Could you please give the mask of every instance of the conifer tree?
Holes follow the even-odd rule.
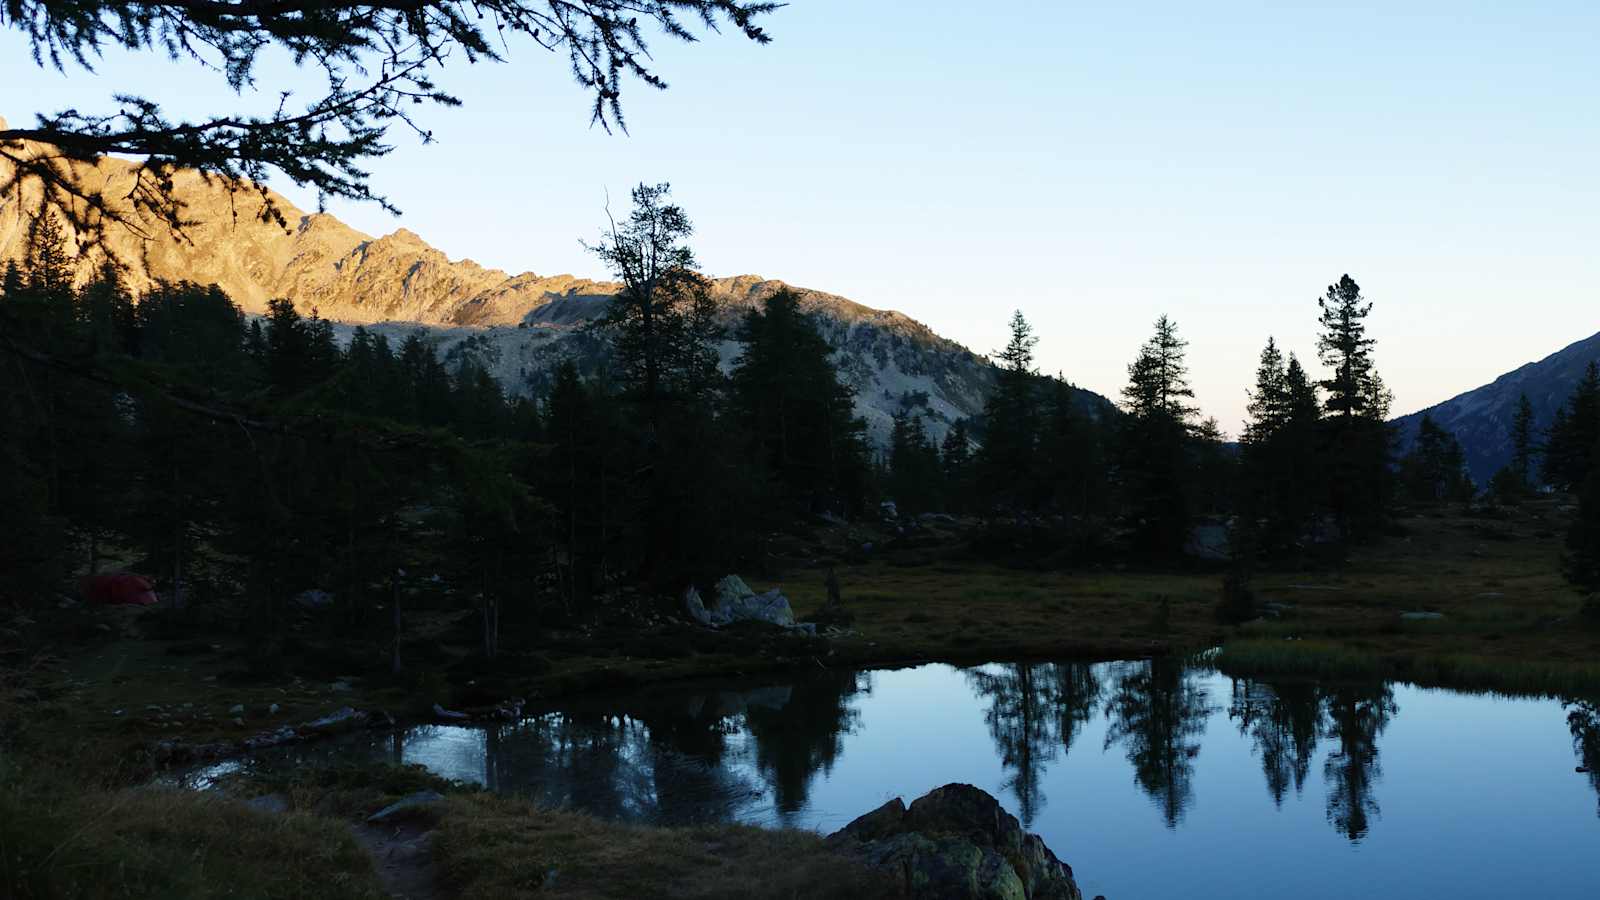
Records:
[[[1326,394],[1323,451],[1328,505],[1346,538],[1361,539],[1374,533],[1385,515],[1389,491],[1392,436],[1386,423],[1390,395],[1375,371],[1372,353],[1376,341],[1367,335],[1365,321],[1373,306],[1362,298],[1359,285],[1346,274],[1319,299],[1321,333],[1318,340],[1319,357],[1331,375],[1320,383]]]
[[[1106,499],[1106,476],[1104,454],[1096,421],[1079,408],[1072,386],[1061,377],[1051,379],[1046,401],[1039,447],[1039,467],[1044,479],[1041,494],[1049,499],[1052,507],[1059,512],[1081,516],[1102,512]]]
[[[45,209],[30,219],[26,237],[24,270],[30,298],[44,307],[53,330],[59,333],[67,328],[73,319],[73,256],[69,253],[67,236],[54,212]]]
[[[946,508],[953,513],[964,513],[971,510],[973,485],[973,461],[970,437],[965,418],[956,420],[948,431],[940,449],[940,456],[946,495]]]
[[[1121,485],[1136,525],[1135,541],[1142,551],[1170,555],[1179,551],[1187,537],[1190,514],[1190,490],[1195,469],[1190,445],[1195,410],[1186,401],[1194,396],[1188,384],[1185,357],[1186,343],[1178,337],[1176,324],[1164,314],[1156,322],[1154,336],[1142,346],[1134,362],[1128,366],[1129,382],[1123,391],[1126,416],[1122,424],[1121,445],[1118,461]]]
[[[1592,466],[1589,450],[1600,437],[1600,362],[1591,362],[1570,397],[1558,410],[1549,429],[1544,457],[1543,473],[1546,481],[1560,489],[1576,491],[1582,487]]]
[[[1036,506],[1039,499],[1035,493],[1039,411],[1035,387],[1037,372],[1034,366],[1034,350],[1038,339],[1021,311],[1017,309],[1010,320],[1010,337],[1006,347],[997,354],[999,362],[995,388],[986,402],[984,411],[985,427],[982,445],[976,454],[982,505],[986,507],[1017,508]]]
[[[1568,533],[1562,571],[1572,584],[1591,595],[1584,612],[1594,616],[1600,616],[1600,439],[1591,449],[1589,469],[1579,495],[1578,511]]]
[[[800,311],[796,295],[782,289],[765,299],[761,309],[748,312],[737,334],[743,348],[733,367],[729,413],[748,438],[790,510],[859,512],[864,500],[867,465],[863,422],[854,415],[854,391],[840,380],[831,362],[831,350],[810,317]]]
[[[100,353],[133,355],[138,352],[136,339],[138,334],[137,311],[132,297],[115,266],[107,262],[95,274],[79,293],[77,301],[77,317],[91,343],[91,351]]]
[[[1315,389],[1293,353],[1286,358],[1273,340],[1269,339],[1258,364],[1255,388],[1251,393],[1241,445],[1241,514],[1264,520],[1265,527],[1257,530],[1254,544],[1269,552],[1279,552],[1296,543],[1308,527],[1319,492],[1317,442],[1321,406]]]
[[[888,485],[890,497],[895,501],[901,513],[914,515],[943,508],[942,469],[937,449],[927,434],[921,415],[914,411],[902,410],[895,414],[890,443],[888,463]]]
[[[1532,481],[1534,472],[1533,461],[1536,450],[1534,432],[1534,412],[1530,401],[1525,393],[1520,395],[1512,426],[1512,437],[1513,455],[1511,465],[1511,470],[1524,490],[1532,488]]]
[[[686,241],[693,234],[693,226],[683,209],[670,201],[669,184],[635,186],[632,192],[633,210],[620,224],[613,219],[599,243],[589,247],[624,285],[594,326],[611,332],[619,374],[627,394],[640,402],[647,424],[653,429],[659,424],[668,398],[686,379],[687,372],[704,370],[703,347],[690,326],[704,319],[696,314],[705,289],[694,254]]]
[[[1419,426],[1417,438],[1410,452],[1400,460],[1399,473],[1400,483],[1409,498],[1415,502],[1426,503],[1470,500],[1474,491],[1471,481],[1466,472],[1464,454],[1456,437],[1436,424],[1430,416],[1424,415]]]

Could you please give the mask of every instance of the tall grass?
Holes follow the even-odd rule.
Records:
[[[1328,641],[1243,639],[1229,642],[1217,650],[1201,656],[1198,660],[1230,675],[1306,677],[1329,680],[1352,679],[1377,679],[1403,681],[1422,686],[1520,696],[1542,696],[1568,698],[1600,696],[1600,662],[1576,662],[1556,660],[1486,658],[1462,654],[1390,653],[1364,651]]]
[[[17,900],[94,900],[131,897],[185,900],[226,896],[243,900],[287,900],[309,896],[337,900],[377,900],[386,896],[376,880],[369,857],[357,846],[347,827],[335,820],[295,814],[277,815],[256,811],[227,798],[172,789],[134,789],[111,792],[88,792],[63,778],[23,770],[18,760],[0,758],[0,896]]]

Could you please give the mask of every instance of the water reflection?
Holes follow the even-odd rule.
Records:
[[[1570,702],[1566,704],[1568,726],[1572,736],[1573,746],[1578,759],[1578,767],[1586,776],[1592,788],[1600,795],[1600,703],[1588,700]],[[1600,816],[1600,806],[1596,813]]]
[[[1108,710],[1111,722],[1106,732],[1105,745],[1123,744],[1128,761],[1133,765],[1135,780],[1158,806],[1168,827],[1176,829],[1193,797],[1194,760],[1199,754],[1207,719],[1215,711],[1196,675],[1177,662],[1167,658],[1141,662],[1116,664],[1114,684]]]
[[[1297,797],[1303,792],[1325,720],[1319,693],[1315,683],[1301,681],[1266,682],[1247,679],[1234,679],[1228,715],[1237,724],[1240,734],[1251,738],[1254,752],[1260,757],[1267,790],[1279,809],[1291,787]]]
[[[1370,822],[1381,812],[1373,791],[1382,774],[1376,741],[1398,710],[1394,702],[1392,688],[1384,685],[1373,687],[1338,686],[1327,693],[1328,737],[1337,745],[1324,763],[1324,776],[1327,787],[1326,816],[1335,829],[1352,841],[1358,841],[1368,834]]]
[[[755,745],[757,767],[773,791],[775,807],[782,822],[789,823],[793,815],[806,807],[813,778],[829,773],[842,750],[842,736],[855,729],[860,714],[850,706],[858,694],[869,690],[863,674],[849,671],[832,671],[807,681],[781,704],[749,706],[744,724]]]
[[[993,791],[1030,826],[1046,830],[1077,819],[1087,803],[1098,809],[1142,796],[1121,827],[1179,831],[1195,808],[1198,782],[1237,772],[1267,788],[1260,814],[1234,790],[1214,798],[1233,823],[1249,824],[1309,807],[1316,830],[1330,828],[1350,844],[1369,841],[1380,816],[1381,744],[1401,711],[1394,686],[1378,684],[1319,684],[1303,680],[1230,679],[1167,659],[1112,663],[1011,663],[956,670],[942,666],[878,673],[827,670],[789,683],[754,685],[741,690],[675,688],[583,700],[515,723],[483,728],[427,727],[284,750],[279,760],[298,765],[314,757],[367,758],[413,763],[502,792],[620,820],[666,823],[745,821],[813,827],[838,824],[896,793],[910,794],[949,780],[970,780]],[[1461,703],[1449,716],[1422,716],[1424,734],[1455,726],[1484,728],[1507,702],[1531,717],[1500,733],[1514,739],[1545,721],[1569,737],[1584,778],[1562,761],[1561,776],[1600,794],[1600,705],[1593,701],[1509,701],[1406,689],[1409,704]],[[1446,814],[1418,808],[1416,786],[1529,758],[1536,749],[1479,751],[1468,742],[1413,738],[1398,757],[1426,767],[1392,789],[1410,816]],[[1454,770],[1434,764],[1438,753],[1462,755]],[[1407,839],[1407,834],[1384,834],[1385,843]],[[1051,808],[1047,792],[1058,794],[1059,809]],[[1201,768],[1202,745],[1211,763]],[[874,686],[892,685],[885,697]]]

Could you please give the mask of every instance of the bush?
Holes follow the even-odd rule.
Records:
[[[1231,573],[1223,579],[1220,598],[1215,608],[1216,617],[1219,622],[1230,625],[1236,625],[1257,618],[1258,610],[1255,596],[1244,579],[1235,574]]]

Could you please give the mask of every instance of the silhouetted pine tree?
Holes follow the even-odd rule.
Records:
[[[1534,472],[1534,458],[1536,451],[1534,428],[1534,412],[1530,401],[1526,394],[1521,394],[1519,398],[1517,409],[1513,419],[1512,432],[1513,457],[1511,464],[1512,471],[1525,489],[1531,489]]]
[[[744,348],[734,364],[730,397],[732,419],[750,440],[790,510],[859,512],[864,499],[867,459],[863,437],[864,423],[854,415],[853,390],[841,382],[830,360],[831,351],[810,317],[800,312],[795,294],[783,289],[767,298],[761,309],[748,312],[737,335]]]
[[[1436,424],[1430,416],[1424,415],[1419,426],[1419,432],[1411,450],[1399,462],[1399,481],[1409,499],[1414,502],[1429,503],[1470,500],[1474,493],[1474,488],[1465,468],[1464,454],[1456,437]]]
[[[1600,438],[1600,363],[1591,362],[1573,393],[1558,410],[1549,429],[1544,457],[1543,473],[1546,481],[1560,489],[1574,491],[1579,490],[1586,480],[1592,465],[1590,450]]]
[[[1070,384],[1060,377],[1051,380],[1046,400],[1043,426],[1039,442],[1039,469],[1044,482],[1041,493],[1057,511],[1073,515],[1087,515],[1103,511],[1107,500],[1105,459],[1098,422],[1079,408]]]
[[[974,478],[974,466],[970,438],[965,419],[958,419],[952,424],[941,446],[940,458],[945,488],[946,508],[953,513],[964,513],[971,510],[973,502]]]
[[[1332,372],[1320,385],[1326,393],[1324,406],[1329,415],[1324,421],[1323,459],[1329,507],[1346,538],[1359,539],[1373,534],[1385,516],[1390,489],[1390,462],[1392,438],[1386,422],[1390,395],[1374,369],[1372,351],[1375,341],[1367,336],[1365,321],[1372,304],[1364,301],[1357,283],[1346,274],[1319,299],[1321,333],[1318,340],[1319,358]]]
[[[938,451],[927,434],[920,413],[903,410],[895,413],[888,456],[888,493],[902,513],[914,515],[943,508],[942,470]]]
[[[1034,366],[1034,348],[1039,341],[1021,311],[1017,309],[1010,320],[1010,337],[1006,347],[997,354],[999,365],[995,389],[985,403],[983,442],[976,457],[981,506],[985,508],[1030,508],[1038,505],[1040,499],[1036,492],[1036,458],[1039,428],[1039,407],[1035,387],[1037,372]]]
[[[1125,417],[1122,423],[1118,461],[1119,478],[1129,513],[1135,520],[1135,545],[1146,553],[1177,554],[1187,538],[1190,515],[1190,488],[1195,470],[1189,449],[1195,411],[1186,401],[1194,396],[1187,382],[1184,341],[1178,337],[1175,323],[1164,314],[1156,322],[1155,333],[1128,368],[1130,381],[1123,391]]]
[[[1600,439],[1591,450],[1589,470],[1579,495],[1578,513],[1569,531],[1563,563],[1564,573],[1570,582],[1593,595],[1600,592]],[[1600,617],[1600,600],[1591,600],[1585,611]]]

